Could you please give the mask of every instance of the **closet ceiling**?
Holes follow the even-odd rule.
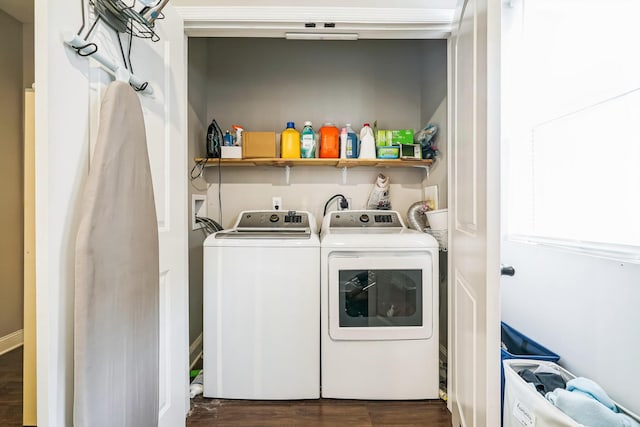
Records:
[[[172,0],[171,3],[185,20],[185,28],[188,36],[216,37],[283,37],[290,32],[356,34],[361,38],[415,38],[420,39],[445,38],[450,34],[460,0],[398,0],[391,2],[387,0],[368,1],[364,0],[341,1],[337,0],[313,1],[279,0],[267,2],[255,0],[241,0],[237,1],[225,0]],[[307,24],[316,24],[310,29]]]
[[[0,9],[4,11],[19,21],[23,23],[32,23],[34,19],[33,20],[34,10],[34,4],[33,0],[0,0]]]

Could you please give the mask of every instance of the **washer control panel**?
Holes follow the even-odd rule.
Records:
[[[334,228],[354,227],[381,228],[404,228],[398,213],[394,211],[341,211],[337,212],[332,212],[330,220],[329,227]]]
[[[238,222],[235,228],[238,229],[273,228],[278,229],[301,228],[309,228],[309,217],[306,212],[288,211],[254,211],[252,212],[244,212]]]

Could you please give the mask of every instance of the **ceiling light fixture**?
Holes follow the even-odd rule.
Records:
[[[286,39],[293,40],[358,40],[358,33],[322,33],[318,32],[308,33],[303,33],[299,32],[297,33],[286,33],[285,35]]]

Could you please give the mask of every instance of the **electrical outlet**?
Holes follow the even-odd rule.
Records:
[[[278,196],[274,196],[276,197],[272,197],[272,208],[275,210],[281,210],[282,208],[282,198]]]
[[[338,210],[347,210],[351,209],[352,203],[352,202],[351,198],[347,197],[345,197],[347,204],[346,208],[342,206],[339,200],[338,204]]]

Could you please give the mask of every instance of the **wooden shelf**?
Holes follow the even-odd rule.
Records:
[[[281,167],[304,166],[331,166],[339,168],[366,167],[387,167],[400,168],[413,167],[426,168],[432,165],[433,160],[414,160],[392,159],[328,159],[324,158],[304,159],[261,158],[259,159],[212,159],[196,158],[195,162],[202,162],[206,161],[206,166],[264,166]]]

